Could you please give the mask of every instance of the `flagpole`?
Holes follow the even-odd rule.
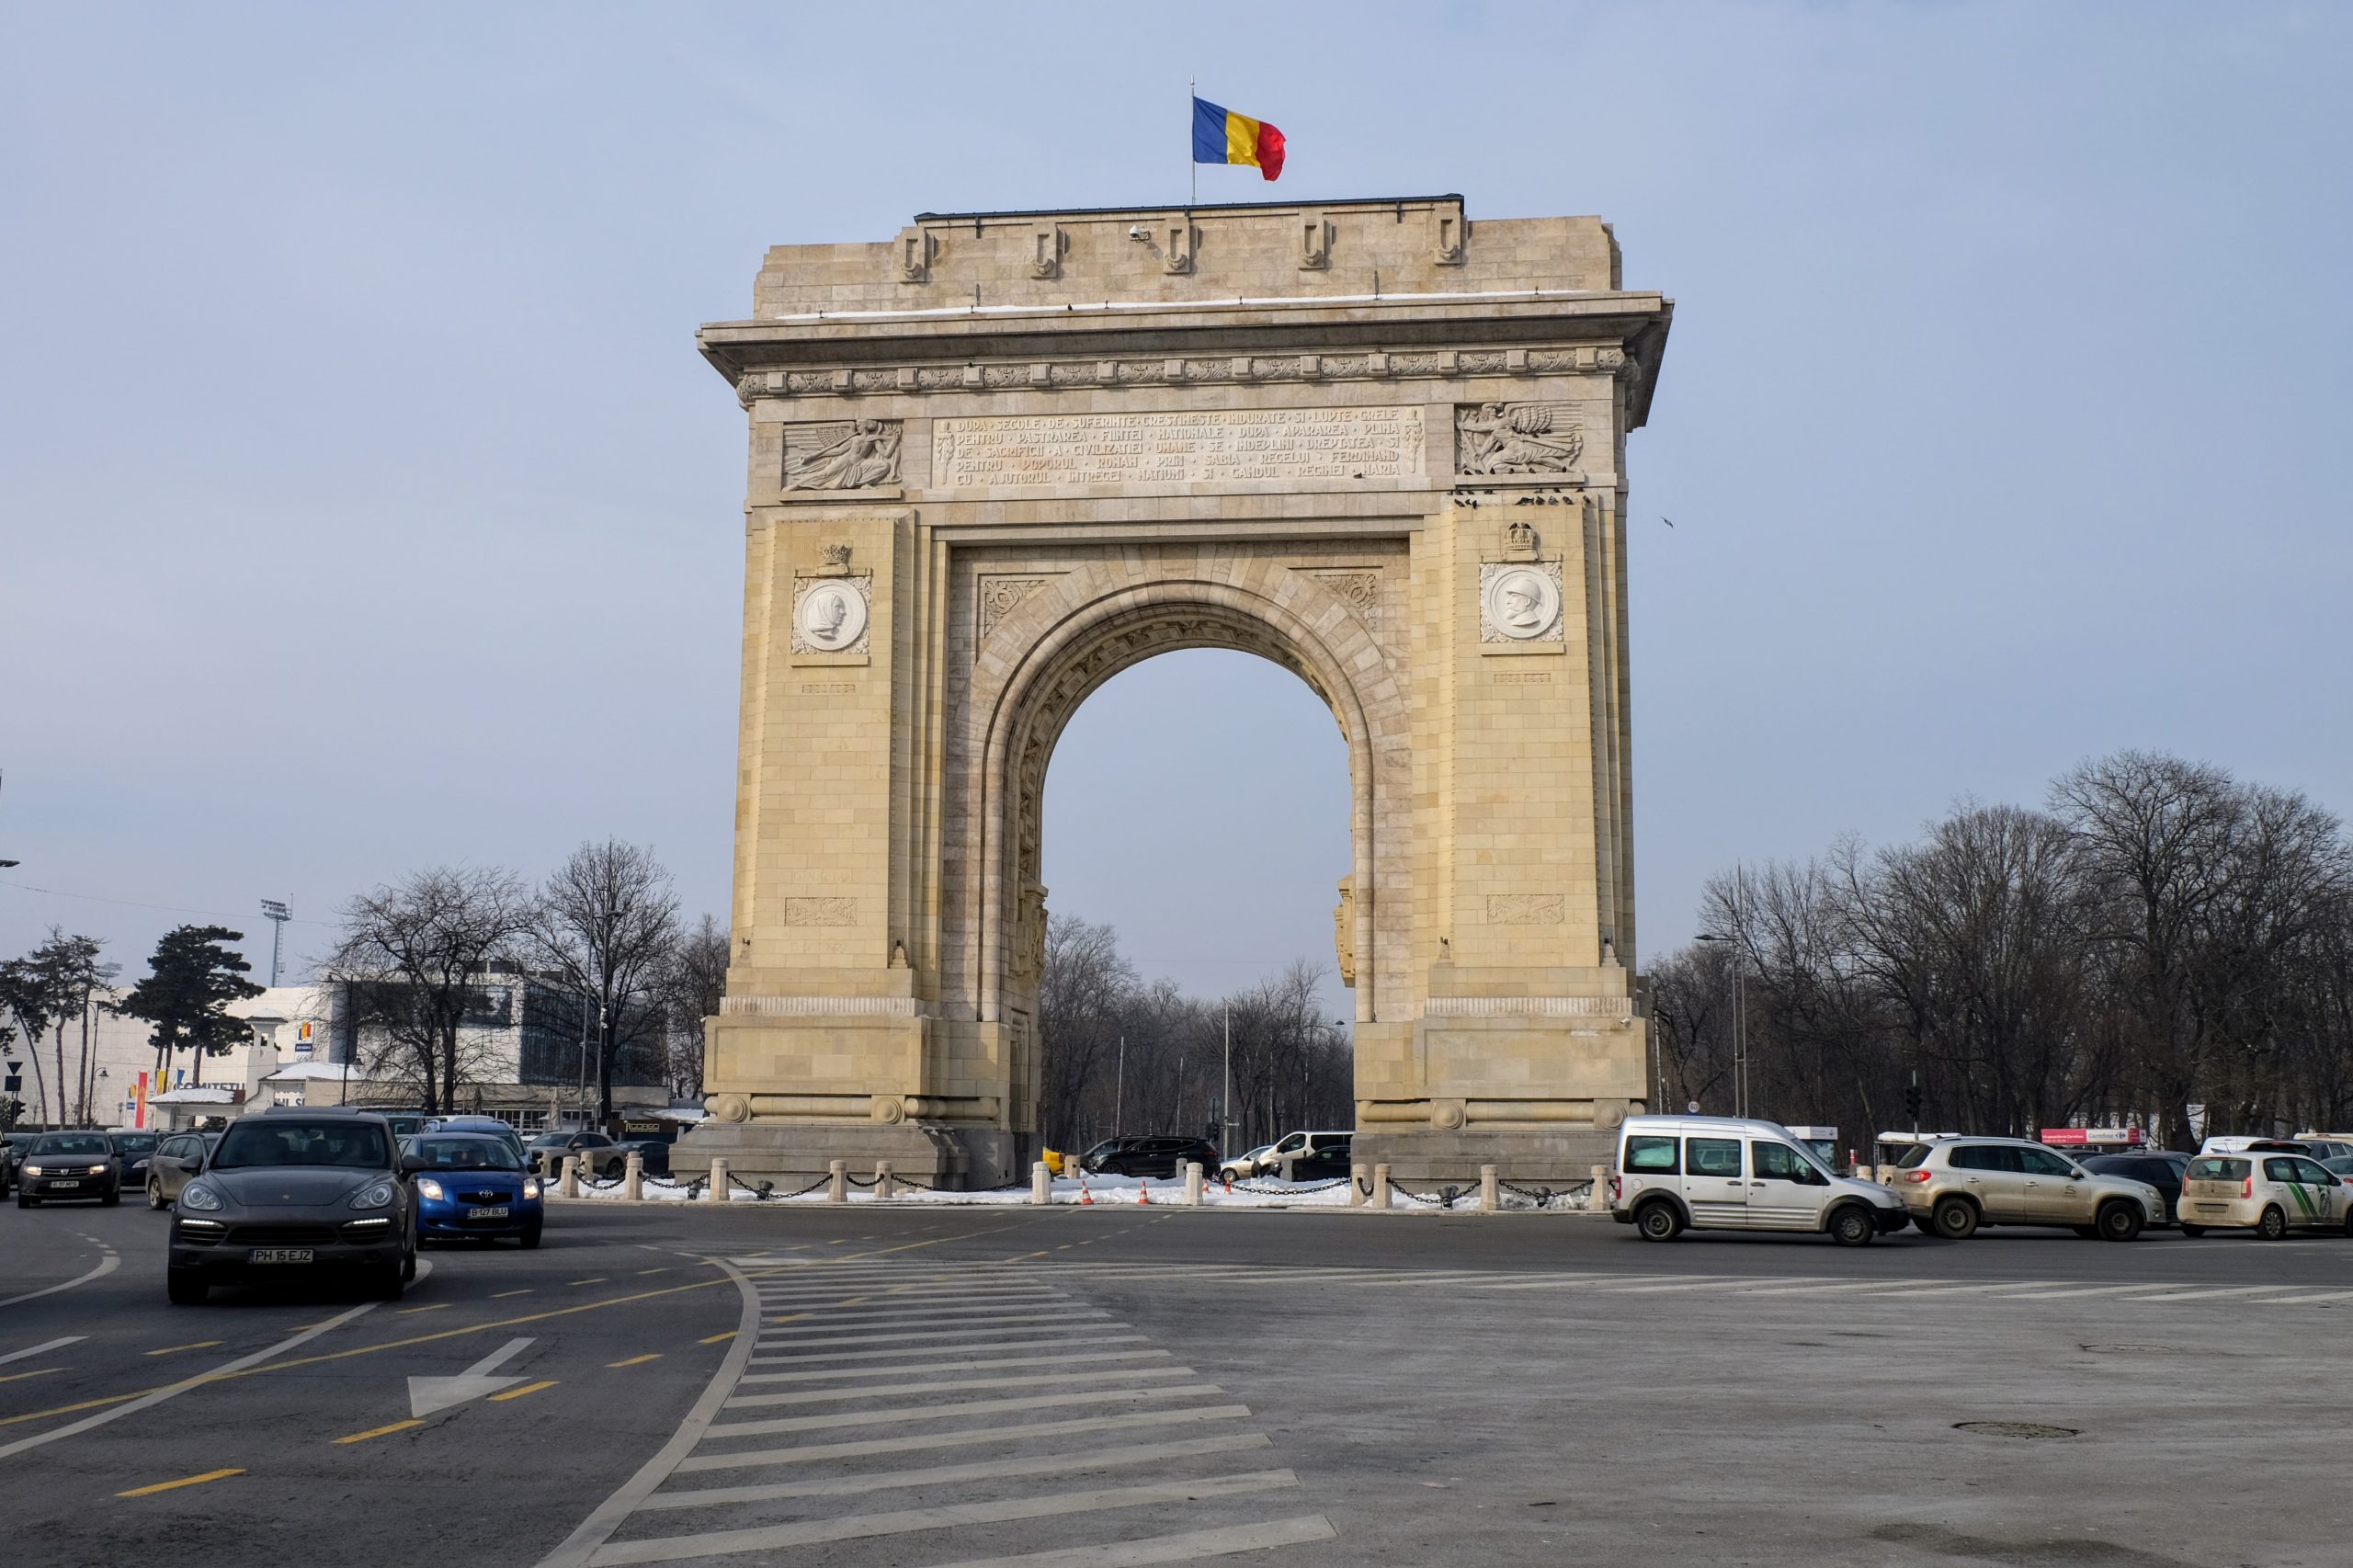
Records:
[[[1186,140],[1190,184],[1188,215],[1198,201],[1198,171],[1199,164],[1192,152],[1192,123],[1197,111],[1197,77],[1188,75],[1188,108],[1186,127]]]

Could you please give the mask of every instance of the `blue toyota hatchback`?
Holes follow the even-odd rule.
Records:
[[[536,1247],[541,1240],[544,1212],[540,1178],[526,1170],[508,1139],[482,1133],[426,1131],[409,1139],[404,1151],[423,1162],[410,1177],[416,1199],[418,1241],[460,1238],[515,1239],[525,1248]]]

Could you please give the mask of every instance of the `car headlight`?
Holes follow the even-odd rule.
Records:
[[[434,1200],[440,1200],[445,1197],[444,1189],[438,1182],[430,1178],[421,1177],[415,1181],[416,1191],[424,1198]],[[365,1207],[373,1207],[377,1205],[355,1205]]]
[[[21,1167],[23,1175],[37,1177],[44,1176],[47,1168],[40,1165],[28,1164]]]
[[[181,1208],[204,1212],[215,1212],[224,1208],[221,1195],[202,1184],[192,1183],[183,1188],[178,1199]]]
[[[540,1195],[540,1183],[535,1179],[527,1179],[522,1185],[522,1198],[527,1200],[537,1200]]]
[[[370,1185],[355,1194],[348,1206],[356,1210],[368,1210],[390,1207],[394,1200],[394,1187],[390,1181],[380,1181]]]
[[[103,1165],[96,1165],[87,1168],[86,1174],[96,1176],[106,1174],[108,1167]]]

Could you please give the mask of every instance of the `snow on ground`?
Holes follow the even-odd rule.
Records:
[[[1347,1183],[1306,1182],[1289,1184],[1265,1177],[1225,1189],[1222,1183],[1205,1183],[1202,1206],[1221,1208],[1345,1208],[1348,1198]],[[1057,1205],[1169,1205],[1183,1206],[1183,1182],[1145,1178],[1089,1176],[1083,1179],[1054,1179],[1051,1200]],[[1026,1181],[1019,1187],[983,1192],[921,1192],[903,1185],[891,1203],[965,1206],[1029,1205],[1033,1199]],[[672,1187],[649,1176],[642,1189],[648,1201],[684,1201],[702,1196],[699,1188],[690,1195],[685,1177]],[[822,1185],[811,1192],[775,1196],[767,1201],[795,1206],[827,1204],[826,1188]],[[579,1201],[621,1200],[622,1186],[618,1183],[594,1187],[584,1185]],[[1531,1210],[1540,1206],[1534,1199],[1506,1190],[1500,1197],[1503,1208]],[[1461,1183],[1455,1209],[1475,1209],[1478,1196],[1476,1182]],[[850,1204],[878,1202],[874,1187],[851,1185],[847,1195]],[[1580,1210],[1585,1205],[1581,1195],[1554,1197],[1549,1207]],[[1414,1192],[1435,1199],[1444,1184],[1409,1184]],[[1433,1206],[1417,1203],[1401,1188],[1392,1201],[1397,1209]],[[730,1194],[733,1202],[760,1201],[756,1193],[739,1187]],[[551,1183],[550,1198],[559,1197]]]

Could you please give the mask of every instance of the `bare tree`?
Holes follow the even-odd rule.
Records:
[[[497,869],[436,868],[349,900],[343,912],[341,936],[321,968],[322,978],[347,986],[347,1017],[356,1040],[370,1030],[383,1041],[369,1067],[383,1075],[415,1084],[426,1111],[455,1110],[460,1085],[474,1077],[479,1066],[482,1033],[470,1021],[483,1011],[483,982],[494,963],[507,962],[529,928],[530,903],[526,887],[513,873]]]
[[[667,1073],[670,1093],[676,1099],[699,1098],[705,1077],[706,1020],[718,1013],[722,1000],[731,952],[731,935],[706,913],[695,926],[679,937],[670,950],[661,975],[660,989],[667,1015]]]
[[[1050,914],[1039,995],[1040,1054],[1040,1131],[1049,1146],[1081,1142],[1081,1100],[1118,1049],[1126,1006],[1140,983],[1134,968],[1119,951],[1115,929],[1067,914]]]
[[[624,1049],[648,1049],[659,1041],[664,1026],[663,983],[677,937],[677,903],[668,875],[648,848],[608,840],[584,844],[545,882],[529,923],[532,945],[541,962],[596,1010],[596,1059],[601,1117],[611,1117],[616,1060]]]

